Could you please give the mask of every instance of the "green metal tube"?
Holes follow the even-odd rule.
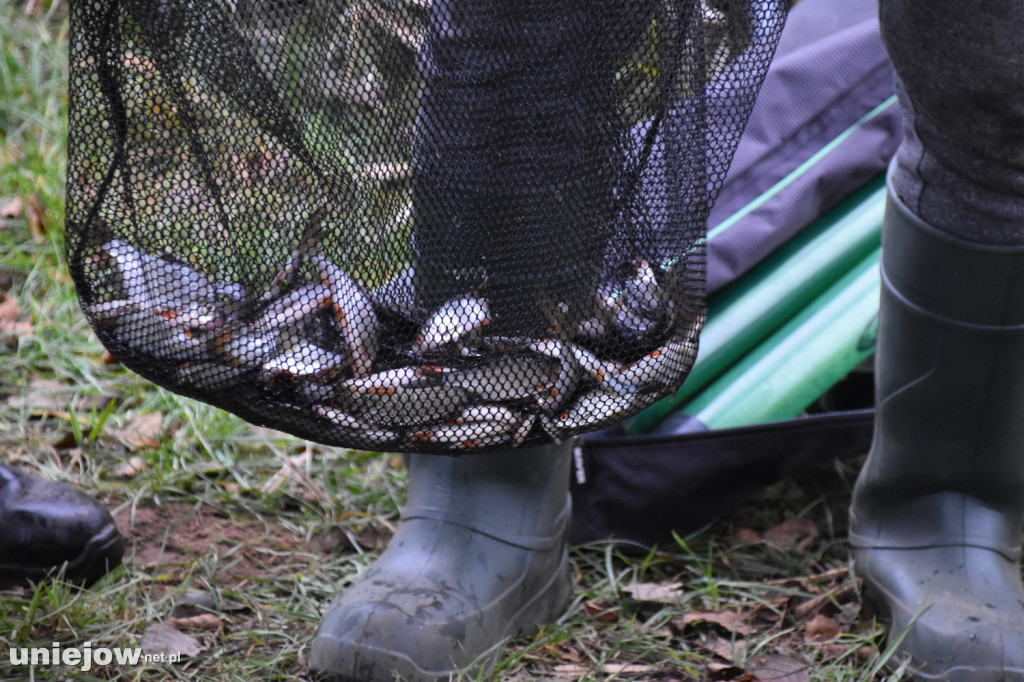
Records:
[[[700,337],[700,352],[690,375],[678,392],[623,422],[627,435],[644,434],[681,406],[849,271],[879,246],[885,199],[884,177],[880,176],[849,197],[709,302],[708,318]]]
[[[681,410],[712,429],[727,428],[796,416],[874,352],[880,284],[879,265],[880,250],[876,250],[701,393]]]

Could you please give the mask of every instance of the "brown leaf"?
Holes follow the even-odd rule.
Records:
[[[769,654],[770,655],[761,656],[749,661],[745,667],[746,671],[751,674],[760,682],[810,682],[809,666],[805,663],[789,657]]]
[[[642,583],[634,582],[624,588],[624,591],[631,595],[635,600],[642,602],[665,604],[674,604],[681,598],[680,585],[672,583]]]
[[[0,342],[9,345],[17,345],[19,339],[32,334],[33,328],[30,321],[18,321],[22,313],[21,308],[13,297],[0,293]]]
[[[15,323],[21,315],[21,311],[20,307],[15,299],[5,294],[0,294],[0,324],[7,323]]]
[[[584,602],[584,612],[591,618],[599,622],[610,623],[617,621],[619,616],[619,609],[616,607],[612,607],[602,601],[588,601]]]
[[[840,634],[841,628],[835,620],[823,614],[818,614],[807,623],[805,629],[805,640],[809,642],[824,642],[835,638]]]
[[[734,534],[734,541],[741,544],[757,544],[763,541],[762,540],[761,536],[756,532],[748,528],[738,528]]]
[[[123,428],[111,430],[111,435],[127,447],[131,452],[143,448],[155,448],[159,446],[162,434],[162,412],[152,412],[144,414],[134,415]]]
[[[193,656],[201,652],[203,648],[197,640],[168,625],[160,623],[156,623],[147,627],[143,634],[141,645],[143,653],[154,657],[181,656]]]
[[[44,241],[46,234],[46,227],[47,209],[37,195],[34,194],[29,196],[28,202],[25,208],[25,216],[30,235],[37,241]]]
[[[731,664],[738,655],[745,652],[747,644],[745,639],[739,638],[732,636],[721,636],[711,631],[702,641],[695,642],[696,645]]]
[[[792,612],[797,619],[805,619],[813,613],[820,611],[827,611],[826,616],[838,610],[835,605],[840,605],[848,603],[857,596],[857,581],[851,581],[835,587],[829,591],[797,604]]]
[[[735,611],[694,611],[684,615],[682,621],[685,626],[696,623],[709,623],[721,627],[730,632],[734,632],[741,635],[748,635],[754,632],[754,628],[745,622],[746,615]]]
[[[168,622],[169,625],[180,631],[216,631],[222,628],[224,624],[222,620],[214,614],[207,613],[192,616],[177,618],[171,618]]]
[[[136,476],[144,470],[146,465],[145,461],[139,457],[135,456],[130,458],[129,461],[117,469],[114,473],[115,476],[129,478]]]
[[[328,527],[316,537],[322,552],[329,554],[352,552],[359,552],[378,549],[384,545],[386,541],[385,533],[374,526],[368,526],[358,531],[339,525]]]
[[[172,619],[186,619],[201,615],[210,615],[218,613],[234,612],[248,610],[247,604],[222,597],[216,598],[208,592],[198,591],[188,591],[179,599],[171,613]]]
[[[791,518],[767,531],[764,535],[765,540],[781,548],[794,548],[803,549],[818,535],[817,530],[813,523],[805,519]]]
[[[20,197],[15,196],[4,201],[0,207],[0,218],[5,219],[16,219],[21,217],[24,213],[24,203]]]

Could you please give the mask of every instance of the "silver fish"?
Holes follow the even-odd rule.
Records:
[[[223,326],[228,321],[218,308],[212,304],[192,301],[179,308],[156,306],[156,312],[176,326],[196,332],[211,331]]]
[[[332,430],[338,431],[345,436],[357,438],[364,443],[377,447],[387,448],[402,439],[402,435],[398,432],[381,425],[368,423],[328,405],[320,404],[312,406],[314,413],[327,421]]]
[[[479,447],[485,444],[495,444],[512,439],[509,435],[517,424],[516,415],[511,409],[497,405],[480,405],[464,409],[454,418],[443,423],[425,427],[411,434],[410,438],[415,442],[441,443],[457,449],[469,449]]]
[[[312,378],[292,379],[288,385],[289,390],[308,404],[313,403],[332,404],[338,396],[338,389],[336,384],[332,383],[329,377],[323,378]],[[269,378],[271,384],[278,382],[278,376]],[[264,376],[265,382],[268,377]]]
[[[502,359],[484,366],[454,371],[446,375],[444,380],[449,383],[466,389],[482,401],[513,401],[538,397],[545,390],[549,387],[557,376],[558,364],[546,358],[525,355],[517,357]]]
[[[182,361],[202,359],[206,354],[205,342],[201,336],[176,324],[157,310],[136,304],[128,305],[108,305],[108,303],[98,304],[101,309],[98,314],[101,326],[136,351],[158,358],[171,359]]]
[[[89,316],[101,324],[105,324],[113,321],[119,316],[127,313],[130,311],[137,311],[141,308],[138,303],[131,299],[119,299],[90,304],[86,309]]]
[[[637,262],[637,269],[633,277],[626,281],[623,290],[623,297],[627,305],[633,310],[645,317],[657,319],[664,301],[665,292],[661,287],[656,276],[655,270],[647,260],[642,259]]]
[[[544,339],[531,342],[527,346],[529,350],[554,359],[559,362],[559,369],[555,378],[538,397],[536,403],[541,410],[550,414],[558,413],[575,396],[582,377],[582,370],[571,349],[567,343],[551,339]]]
[[[215,332],[206,343],[212,356],[224,364],[254,367],[261,365],[264,361],[278,352],[280,343],[277,335],[262,333],[251,325],[236,323]]]
[[[380,338],[380,323],[369,298],[356,283],[340,268],[324,256],[318,254],[310,259],[318,270],[321,281],[330,291],[334,315],[339,331],[347,346],[353,374],[357,378],[368,376],[371,372],[379,350]]]
[[[465,408],[450,421],[455,424],[482,423],[492,424],[510,428],[516,424],[516,413],[511,409],[505,406],[496,404],[481,404]]]
[[[611,332],[610,327],[606,320],[601,317],[595,316],[583,320],[577,325],[573,334],[573,338],[580,341],[595,342],[605,341]]]
[[[634,390],[665,389],[678,384],[684,379],[692,366],[697,352],[697,345],[690,340],[686,338],[671,341],[649,353],[633,363],[622,365],[611,373],[615,381],[630,387]]]
[[[320,284],[307,283],[275,301],[262,312],[251,325],[258,331],[276,334],[284,332],[295,333],[310,318],[331,305],[332,297],[330,289]]]
[[[126,295],[143,304],[179,308],[191,302],[204,302],[211,303],[216,300],[216,290],[210,280],[193,268],[148,254],[115,237],[99,247],[114,262],[122,280],[121,284]]]
[[[217,391],[224,390],[234,387],[247,378],[249,371],[247,367],[227,365],[213,361],[196,361],[182,364],[177,369],[175,373],[175,380],[179,383],[193,389],[204,391]]]
[[[396,427],[444,421],[459,413],[469,401],[471,394],[463,388],[442,384],[423,385],[408,385],[377,393],[340,393],[336,401],[338,405],[364,421]]]
[[[407,366],[375,373],[365,377],[350,379],[341,383],[339,387],[340,391],[350,394],[361,393],[368,395],[378,395],[391,393],[404,388],[417,385],[421,386],[432,383],[437,383],[437,378],[443,370],[413,366]]]
[[[260,298],[265,304],[274,301],[280,298],[287,282],[292,279],[295,273],[303,263],[306,257],[305,249],[300,248],[297,252],[291,255],[285,263],[281,270],[275,275],[267,289]]]
[[[572,434],[588,432],[617,423],[634,412],[652,403],[658,398],[658,394],[636,392],[625,395],[615,394],[598,389],[583,394],[570,406],[557,416],[549,417],[541,422],[552,437],[562,439]]]
[[[576,360],[591,380],[606,390],[622,393],[631,392],[631,389],[617,379],[615,372],[616,367],[613,363],[602,360],[593,353],[580,346],[569,343],[568,345]]]
[[[489,304],[485,298],[463,297],[446,302],[431,316],[416,339],[414,351],[421,354],[465,339],[481,331],[490,321]]]
[[[523,444],[526,440],[531,432],[538,418],[536,414],[523,414],[520,422],[516,427],[513,433],[513,443],[518,446]]]
[[[328,350],[307,342],[301,341],[292,344],[284,351],[266,360],[262,365],[263,371],[270,374],[281,374],[297,377],[315,378],[329,376],[346,364],[345,356]]]
[[[220,283],[215,286],[215,293],[217,297],[230,300],[243,305],[248,302],[248,293],[245,287],[239,283]]]

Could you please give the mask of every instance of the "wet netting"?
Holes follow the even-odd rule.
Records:
[[[545,444],[616,423],[678,388],[694,362],[703,313],[705,223],[777,40],[785,9],[784,0],[147,0],[72,0],[67,256],[85,314],[102,342],[123,364],[158,384],[269,426],[319,442],[363,449],[453,453]]]

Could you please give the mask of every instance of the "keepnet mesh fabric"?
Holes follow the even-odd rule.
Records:
[[[304,438],[353,448],[455,453],[538,445],[614,424],[677,389],[693,364],[703,318],[705,222],[775,46],[785,8],[773,1],[377,0],[72,1],[67,257],[84,312],[101,341],[124,365],[164,387]]]

